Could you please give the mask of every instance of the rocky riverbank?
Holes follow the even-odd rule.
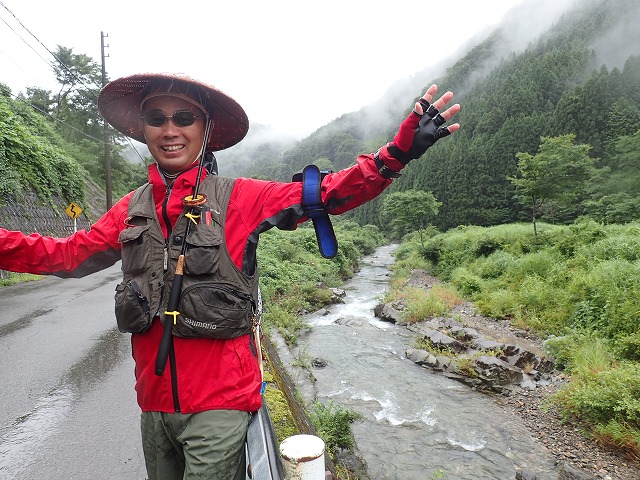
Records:
[[[416,333],[421,341],[433,347],[429,350],[407,349],[406,356],[415,362],[493,396],[495,400],[504,410],[518,418],[536,440],[556,458],[557,475],[544,479],[523,471],[518,473],[518,480],[640,480],[640,463],[596,443],[583,435],[578,425],[563,423],[557,409],[544,402],[567,382],[563,373],[555,370],[551,359],[547,358],[542,351],[542,341],[528,332],[514,328],[507,322],[480,316],[471,303],[467,302],[456,306],[448,317],[432,318],[406,327]],[[376,309],[376,315],[384,320],[400,323],[401,303],[380,304]],[[440,281],[422,271],[413,271],[407,284],[427,290]],[[437,355],[438,350],[453,352],[457,355]]]

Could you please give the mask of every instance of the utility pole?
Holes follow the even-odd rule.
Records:
[[[103,132],[104,154],[105,187],[106,193],[106,209],[109,210],[112,206],[112,185],[111,172],[110,149],[108,127],[106,120],[103,120]],[[101,47],[102,69],[102,86],[106,86],[106,79],[105,58],[109,56],[105,54],[105,48],[109,46],[105,44],[105,38],[108,38],[108,34],[101,33]]]

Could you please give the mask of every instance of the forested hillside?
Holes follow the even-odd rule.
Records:
[[[463,126],[457,133],[433,146],[420,161],[413,161],[386,193],[412,189],[431,192],[441,205],[433,222],[441,231],[460,225],[488,226],[537,218],[554,223],[569,222],[584,215],[606,223],[620,223],[640,218],[638,153],[640,144],[640,3],[636,0],[574,0],[571,8],[541,34],[534,34],[531,19],[545,16],[540,2],[526,2],[510,12],[503,24],[461,55],[432,66],[395,85],[384,97],[357,112],[347,113],[300,141],[290,138],[273,138],[268,130],[253,124],[245,142],[218,154],[221,174],[286,180],[310,162],[334,171],[352,164],[359,153],[369,153],[393,138],[396,128],[408,112],[414,98],[432,82],[454,92],[463,109],[456,119]],[[5,113],[1,122],[0,170],[3,174],[0,197],[6,200],[26,187],[43,195],[46,203],[50,185],[59,185],[60,193],[77,180],[63,175],[78,176],[76,168],[64,168],[57,179],[47,158],[73,160],[98,184],[105,185],[101,122],[94,104],[100,86],[98,65],[89,58],[60,46],[56,56],[65,64],[56,71],[61,87],[58,94],[32,87],[16,97],[4,87],[1,96]],[[111,164],[115,199],[144,181],[144,169],[123,160],[121,153],[126,143],[121,137],[111,148]],[[524,175],[519,161],[525,154],[542,161],[547,179],[543,199],[531,212],[536,199],[527,199],[527,191],[517,191],[516,184]],[[380,225],[383,196],[350,213],[359,223]],[[569,142],[588,154],[591,162],[577,161],[559,151],[560,146],[570,150]],[[301,106],[301,114],[313,115],[313,100]],[[50,121],[45,123],[36,111],[44,114]],[[83,199],[81,191],[73,197]]]
[[[101,86],[101,66],[86,55],[73,53],[73,49],[58,46],[52,66],[60,89],[56,92],[36,87],[28,87],[25,92],[15,93],[0,80],[0,206],[23,204],[25,198],[44,207],[50,207],[54,215],[71,202],[79,203],[90,221],[95,221],[105,210],[105,195],[102,191],[97,198],[95,189],[105,188],[105,149],[102,120],[96,105],[97,96]],[[126,142],[120,138],[117,142],[110,141],[109,167],[113,198],[117,199],[145,181],[146,172],[143,164],[127,162],[122,155]],[[24,228],[42,231],[42,226],[26,222]],[[2,216],[6,221],[11,212],[4,212]],[[56,232],[47,228],[46,232]],[[91,189],[91,195],[86,194]]]
[[[414,161],[388,191],[412,189],[431,191],[443,205],[434,223],[442,230],[463,224],[492,225],[531,219],[531,207],[515,196],[515,186],[507,177],[518,177],[518,152],[537,154],[542,137],[558,137],[572,133],[576,145],[587,145],[593,164],[581,182],[571,183],[569,178],[562,179],[564,192],[556,194],[538,214],[550,221],[570,221],[584,214],[604,222],[621,222],[640,218],[640,203],[636,199],[640,182],[638,166],[640,146],[640,3],[634,0],[583,0],[577,2],[549,29],[519,54],[510,50],[518,25],[515,19],[507,18],[503,27],[495,31],[461,58],[440,77],[424,78],[424,89],[433,81],[454,92],[463,109],[456,119],[462,126],[459,132],[436,145],[419,161]],[[405,111],[386,125],[371,125],[364,110],[345,115],[284,152],[260,157],[260,163],[242,173],[285,179],[311,161],[328,168],[338,169],[352,163],[358,153],[372,151],[391,138]],[[378,224],[382,197],[356,210],[353,215],[358,222]],[[568,164],[561,175],[570,177]]]

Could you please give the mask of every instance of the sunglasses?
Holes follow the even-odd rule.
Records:
[[[170,116],[166,116],[161,110],[153,110],[149,112],[144,112],[140,115],[144,123],[152,127],[161,127],[168,121],[169,117],[177,127],[185,127],[190,126],[195,122],[196,118],[205,118],[197,115],[187,110],[181,110],[174,112],[174,114]]]

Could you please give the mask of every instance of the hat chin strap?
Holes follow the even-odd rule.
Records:
[[[199,158],[202,160],[199,162],[197,175],[194,187],[192,197],[195,201],[198,197],[198,193],[204,164],[204,155],[206,147],[208,143],[209,138],[212,125],[212,118],[207,114],[207,118],[203,143],[201,150],[199,155],[194,162]]]

